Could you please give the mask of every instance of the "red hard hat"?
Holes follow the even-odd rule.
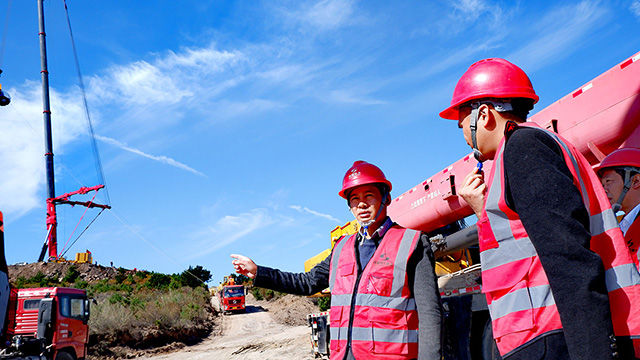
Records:
[[[387,180],[381,169],[374,165],[363,161],[356,161],[350,169],[346,173],[343,179],[342,189],[339,193],[340,196],[347,199],[347,191],[355,187],[368,184],[382,184],[386,185],[388,191],[390,192],[392,188],[391,182]]]
[[[597,173],[604,169],[609,168],[629,167],[633,167],[640,168],[640,149],[636,148],[624,148],[622,149],[618,149],[606,156],[604,160],[594,169]]]
[[[471,65],[467,71],[462,75],[455,88],[450,107],[446,109],[439,114],[442,118],[454,120],[458,120],[458,110],[459,106],[472,100],[476,99],[495,98],[500,99],[523,98],[532,99],[536,103],[539,98],[536,94],[533,88],[530,80],[524,71],[517,66],[503,59],[497,58],[491,58],[489,59],[481,60]]]

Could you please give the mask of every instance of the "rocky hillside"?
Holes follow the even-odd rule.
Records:
[[[79,273],[79,279],[83,280],[90,283],[101,280],[106,280],[114,278],[117,273],[116,268],[90,264],[86,263],[85,264],[55,263],[38,262],[22,265],[9,265],[9,280],[14,285],[19,277],[27,279],[32,278],[41,272],[45,277],[57,279],[59,282],[66,275],[70,266],[75,266]],[[130,270],[126,271],[133,273],[136,271]]]

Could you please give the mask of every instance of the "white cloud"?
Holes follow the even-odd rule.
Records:
[[[560,7],[551,10],[548,15],[536,22],[536,27],[532,30],[535,34],[532,41],[507,57],[507,59],[517,64],[530,72],[563,58],[567,57],[585,41],[589,41],[588,35],[595,32],[607,22],[602,21],[609,11],[600,1],[583,1],[575,5]]]
[[[634,15],[640,18],[640,0],[633,0],[629,8]]]
[[[474,26],[478,25],[482,27],[482,33],[492,29],[496,34],[500,33],[494,30],[501,28],[504,23],[508,21],[508,15],[503,8],[496,3],[484,0],[454,0],[446,3],[452,8],[450,12],[442,16],[442,18],[432,24],[428,24],[423,27],[413,31],[413,35],[431,35],[436,32],[437,36],[450,38],[463,32]]]
[[[479,0],[458,0],[456,1],[452,1],[451,4],[457,11],[459,11],[466,16],[473,16],[477,18],[483,11],[487,10],[488,7],[485,1]],[[475,18],[470,18],[471,21],[475,20]]]
[[[323,0],[316,4],[308,11],[304,15],[304,20],[322,30],[332,30],[340,27],[347,22],[353,11],[352,2],[347,0]]]
[[[331,102],[366,105],[378,105],[385,104],[388,102],[384,101],[375,99],[367,98],[366,95],[361,95],[356,92],[358,91],[340,90],[335,90],[330,92],[327,99]]]
[[[293,24],[304,32],[313,31],[324,32],[336,30],[350,23],[353,19],[354,9],[354,0],[322,0],[310,6],[304,6],[293,10],[281,8],[280,12],[283,18]]]
[[[200,176],[207,177],[205,174],[171,158],[164,156],[151,155],[143,152],[140,150],[132,148],[125,144],[117,140],[110,138],[98,135],[95,136],[99,140],[117,147],[121,149],[144,157],[153,160],[193,173]]]
[[[112,105],[122,108],[131,108],[138,109],[142,106],[154,109],[161,105],[159,113],[163,113],[162,109],[184,103],[196,97],[210,98],[224,90],[234,86],[238,83],[235,79],[224,72],[245,60],[244,55],[238,52],[218,51],[214,43],[207,47],[201,48],[185,48],[177,53],[170,51],[152,61],[137,61],[130,64],[113,66],[107,69],[103,75],[90,78],[89,85],[90,92],[95,100],[104,105]],[[157,118],[156,113],[152,113],[151,118]]]
[[[343,223],[340,220],[330,215],[321,213],[310,209],[306,207],[304,207],[297,205],[291,205],[290,208],[295,210],[301,213],[307,213],[330,220],[331,221],[339,223]]]
[[[218,220],[214,225],[208,228],[205,232],[197,236],[207,238],[191,248],[199,250],[191,252],[193,254],[188,260],[201,257],[209,254],[235,242],[248,235],[275,222],[269,215],[267,209],[258,208],[245,213],[234,215],[227,215]]]
[[[44,140],[43,120],[41,98],[41,87],[39,83],[29,81],[19,87],[4,89],[12,95],[12,101],[10,105],[1,109],[3,114],[0,118],[0,125],[3,129],[0,133],[0,167],[4,175],[0,178],[0,208],[4,213],[16,218],[37,207],[44,207],[44,199],[40,193],[45,183]],[[85,132],[85,117],[83,107],[76,91],[64,94],[51,89],[50,94],[52,114],[53,147],[54,153],[60,158],[64,151],[67,144]]]

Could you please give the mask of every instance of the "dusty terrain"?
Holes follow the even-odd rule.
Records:
[[[271,360],[282,359],[314,359],[309,340],[309,329],[306,323],[306,314],[317,310],[309,299],[289,295],[272,302],[257,301],[251,296],[247,296],[247,312],[222,316],[212,334],[197,345],[182,348],[178,350],[167,354],[139,357],[138,359],[160,360],[217,359]]]
[[[178,342],[157,348],[140,350],[128,348],[119,348],[113,353],[122,354],[119,358],[183,360],[192,359],[259,359],[263,360],[274,359],[314,359],[309,339],[310,329],[307,325],[306,314],[319,311],[310,298],[290,295],[271,301],[258,301],[249,294],[247,298],[247,312],[243,313],[217,316],[213,318],[213,330],[210,335],[196,345],[188,346]],[[41,263],[20,265],[11,265],[9,271],[11,282],[16,281],[17,277],[31,278],[39,272],[46,276],[62,280],[71,264]],[[77,264],[80,279],[88,282],[113,278],[118,272],[116,268],[89,264]],[[101,360],[114,358],[89,355],[88,359]],[[213,307],[219,309],[215,296],[212,300]],[[126,270],[126,274],[133,274],[136,270]]]

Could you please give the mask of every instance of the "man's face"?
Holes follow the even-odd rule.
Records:
[[[624,186],[624,181],[620,175],[615,171],[611,169],[605,170],[602,174],[601,181],[609,200],[612,205],[616,203],[619,197],[623,190]]]
[[[382,195],[378,187],[374,185],[363,185],[354,188],[348,195],[349,202],[349,206],[354,216],[358,222],[365,223],[373,221],[378,211],[382,205]]]

